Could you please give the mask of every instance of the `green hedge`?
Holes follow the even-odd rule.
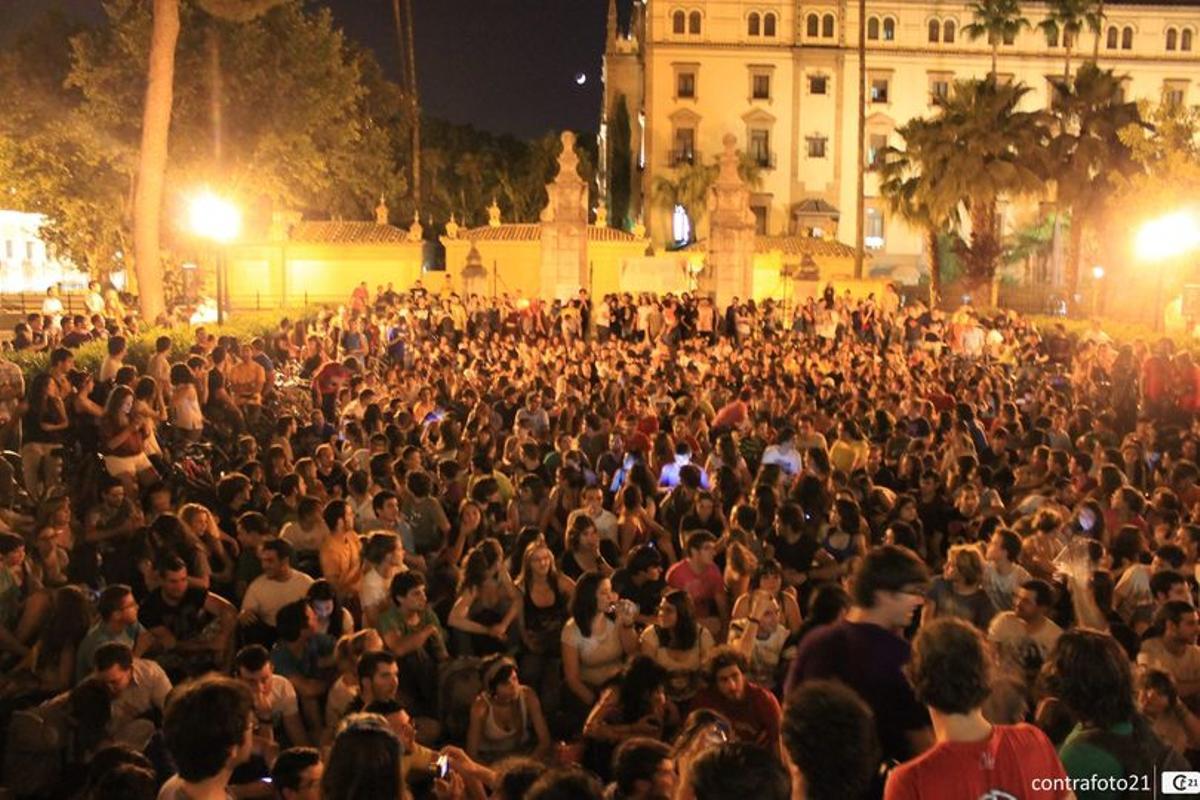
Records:
[[[270,311],[240,312],[233,316],[223,325],[205,324],[206,330],[219,336],[232,336],[241,341],[261,336],[265,338],[273,335],[284,317],[294,320],[310,317],[313,311],[280,309]],[[145,371],[159,336],[166,335],[172,339],[171,360],[182,360],[195,342],[194,325],[169,328],[155,328],[128,338],[126,363],[134,366],[141,372]],[[5,353],[4,358],[20,366],[28,381],[32,375],[48,369],[49,351],[26,351]],[[76,367],[96,373],[107,354],[107,342],[94,340],[75,349]]]

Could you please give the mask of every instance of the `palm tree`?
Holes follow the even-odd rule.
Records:
[[[145,321],[152,323],[164,312],[165,304],[160,248],[161,220],[164,178],[168,160],[170,123],[172,114],[175,53],[180,31],[180,0],[153,0],[151,38],[148,65],[148,79],[143,112],[143,125],[134,206],[134,263],[138,284],[140,312]],[[247,21],[259,16],[285,0],[199,0],[200,6],[211,15],[233,21]]]
[[[1012,41],[1023,30],[1031,28],[1031,22],[1021,14],[1020,0],[976,0],[968,6],[974,21],[963,27],[963,32],[973,41],[986,36],[991,49],[991,75],[997,75],[998,50],[1001,42]]]
[[[941,179],[936,160],[940,145],[937,128],[926,120],[916,117],[897,131],[905,143],[905,150],[890,148],[884,151],[880,171],[880,193],[885,199],[891,212],[913,227],[923,230],[929,256],[930,290],[929,300],[931,309],[941,300],[941,277],[940,236],[957,223],[959,198],[947,191],[948,187]]]
[[[1091,63],[1085,63],[1078,71],[1073,81],[1057,93],[1053,107],[1058,119],[1057,132],[1049,143],[1059,207],[1070,214],[1070,229],[1066,257],[1066,290],[1072,304],[1077,290],[1083,238],[1124,176],[1130,175],[1138,167],[1131,150],[1123,141],[1121,132],[1131,126],[1145,126],[1136,104],[1123,99],[1122,78]]]
[[[697,227],[707,211],[708,195],[718,176],[720,156],[714,156],[710,164],[705,164],[698,159],[695,163],[681,165],[675,169],[673,178],[661,175],[655,177],[651,191],[653,199],[662,207],[669,211],[680,205],[686,210],[692,223],[692,232],[695,237]],[[752,155],[738,151],[738,175],[749,189],[759,189],[762,184],[762,165]]]
[[[948,97],[936,99],[936,111],[919,137],[921,169],[937,177],[936,209],[944,202],[961,203],[970,219],[969,239],[960,236],[956,248],[968,275],[979,285],[991,281],[1003,249],[997,207],[1000,198],[1039,193],[1048,174],[1048,120],[1044,111],[1018,111],[1018,105],[1030,89],[1022,85],[999,84],[993,76],[983,80],[958,81]]]
[[[1046,18],[1038,25],[1048,36],[1060,37],[1065,51],[1064,70],[1064,80],[1070,80],[1070,73],[1072,50],[1085,26],[1094,33],[1098,33],[1103,24],[1103,10],[1096,0],[1050,0]]]

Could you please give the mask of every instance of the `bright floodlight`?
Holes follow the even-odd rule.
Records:
[[[1103,267],[1099,265],[1093,266],[1092,273],[1094,280],[1099,280],[1103,278],[1105,274],[1105,271]]]
[[[1136,248],[1138,256],[1145,260],[1158,260],[1171,258],[1182,254],[1200,246],[1200,226],[1192,212],[1180,211],[1144,223],[1138,232],[1136,239]]]
[[[227,243],[235,239],[240,233],[242,221],[239,209],[232,203],[210,192],[206,191],[192,200],[189,209],[189,228],[197,235],[221,243]]]

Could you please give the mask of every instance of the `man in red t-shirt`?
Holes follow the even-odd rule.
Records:
[[[984,717],[980,707],[989,694],[989,659],[981,634],[969,624],[956,618],[941,618],[922,628],[915,639],[908,674],[917,698],[928,707],[937,743],[928,751],[892,771],[885,788],[885,800],[916,800],[920,798],[949,798],[1016,797],[1060,800],[1074,796],[1067,787],[1066,772],[1052,743],[1040,729],[1029,724],[993,725]]]
[[[697,693],[693,705],[693,710],[705,708],[713,710],[725,716],[733,726],[732,739],[758,745],[778,757],[780,725],[782,713],[778,701],[771,692],[746,678],[748,663],[744,656],[729,646],[720,646],[711,653],[706,670],[710,686]]]
[[[665,577],[668,586],[686,591],[692,599],[697,620],[713,631],[714,635],[719,633],[728,617],[728,601],[722,576],[714,561],[716,553],[716,538],[707,530],[696,530],[687,535],[685,543],[687,557],[670,568]]]

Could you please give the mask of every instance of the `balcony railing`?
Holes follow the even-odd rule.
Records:
[[[669,151],[669,165],[672,167],[695,164],[699,160],[695,150],[689,149],[680,149]]]
[[[773,152],[767,152],[765,153],[759,152],[757,153],[751,153],[750,157],[754,164],[761,169],[776,169],[776,154]]]

